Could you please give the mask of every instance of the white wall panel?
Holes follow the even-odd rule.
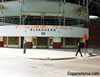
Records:
[[[53,40],[53,42],[61,42],[61,37],[54,37]]]
[[[86,34],[88,35],[86,36],[89,36],[88,32],[88,28],[73,27],[69,26],[46,26],[42,25],[44,26],[40,25],[28,25],[20,26],[16,25],[18,26],[0,26],[0,36],[28,36],[43,37],[66,37],[79,38],[83,38],[83,35]],[[49,32],[48,30],[49,28]]]
[[[28,42],[32,42],[32,37],[24,37],[24,41],[25,40]]]

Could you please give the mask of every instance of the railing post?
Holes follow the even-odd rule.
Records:
[[[66,0],[64,0],[63,5],[63,10],[64,22],[64,27],[66,22],[65,12],[65,8]]]

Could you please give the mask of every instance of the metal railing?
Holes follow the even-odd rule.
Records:
[[[26,21],[21,21],[22,25],[58,25],[63,25],[63,21],[60,22],[60,24],[59,23],[59,21],[35,21],[37,20],[31,21],[33,20],[29,21],[28,20]],[[20,24],[19,20],[17,19],[10,19],[6,18],[8,19],[4,18],[0,18],[0,22],[4,23],[15,24]],[[66,21],[66,24],[64,25],[72,26],[77,25],[84,24],[84,21],[83,23],[75,21]]]

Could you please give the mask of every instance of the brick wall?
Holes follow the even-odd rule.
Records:
[[[84,26],[89,28],[89,38],[88,43],[91,48],[91,46],[94,47],[100,47],[100,24],[87,24]]]

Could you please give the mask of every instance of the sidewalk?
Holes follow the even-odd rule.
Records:
[[[84,54],[83,52],[83,57],[82,56],[81,58],[79,53],[77,57],[75,55],[77,49],[26,49],[26,54],[23,54],[23,49],[13,48],[0,48],[0,56],[6,56],[21,57],[33,59],[42,60],[58,60],[71,59],[82,58],[88,57],[88,55],[84,55]]]

